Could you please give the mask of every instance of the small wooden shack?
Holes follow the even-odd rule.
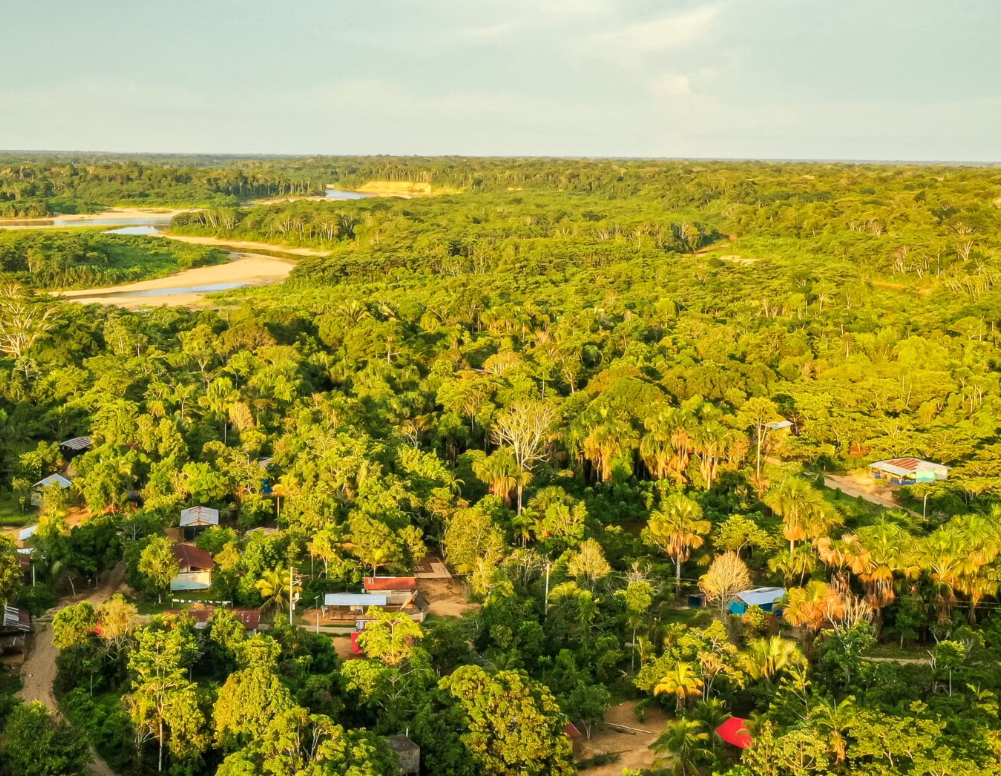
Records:
[[[581,732],[573,723],[568,721],[564,728],[564,732],[570,741],[571,745],[572,755],[576,759],[581,756],[583,749],[583,737]]]
[[[28,610],[10,606],[4,606],[0,611],[0,652],[10,649],[19,649],[23,654],[26,650],[27,637],[31,630],[31,617]]]
[[[403,735],[392,735],[388,737],[389,745],[398,755],[399,764],[398,773],[402,776],[419,776],[420,768],[420,749],[411,739]]]
[[[79,436],[64,441],[59,444],[60,452],[64,460],[68,461],[75,457],[84,453],[92,448],[92,439],[88,436]]]

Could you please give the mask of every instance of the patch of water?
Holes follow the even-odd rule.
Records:
[[[145,236],[161,234],[159,227],[148,225],[141,226],[129,226],[108,230],[104,234]]]
[[[336,200],[357,200],[371,197],[376,195],[360,192],[335,189],[327,189],[325,196],[327,199]]]

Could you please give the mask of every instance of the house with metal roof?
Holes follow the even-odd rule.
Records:
[[[79,436],[64,441],[60,443],[60,452],[64,459],[68,460],[89,450],[92,448],[92,439],[88,436]]]
[[[372,606],[376,606],[383,607],[387,605],[388,599],[384,593],[329,593],[324,596],[324,607],[342,607],[360,610]]]
[[[211,587],[214,561],[210,553],[190,544],[176,544],[171,547],[180,569],[170,583],[171,592],[180,591],[206,590]]]
[[[398,755],[398,773],[402,776],[418,776],[420,769],[420,747],[405,735],[389,735],[388,740],[389,745]]]
[[[905,457],[878,461],[869,465],[870,475],[876,479],[885,480],[898,485],[911,485],[916,483],[929,482],[947,479],[951,467],[937,463],[911,457]]]
[[[33,524],[35,525],[28,526],[19,530],[18,535],[18,542],[21,544],[23,549],[25,543],[32,538],[39,528],[39,524]]]
[[[216,509],[204,506],[196,506],[181,510],[179,524],[185,539],[192,540],[202,531],[211,526],[219,526],[219,513]]]
[[[26,648],[27,636],[31,630],[31,617],[28,609],[21,609],[11,606],[3,606],[0,610],[0,653],[11,648],[19,648],[23,654]]]
[[[730,614],[741,616],[752,606],[756,606],[767,612],[773,612],[776,606],[786,595],[785,589],[780,587],[758,587],[739,593],[730,601],[728,609]]]
[[[365,592],[386,594],[389,604],[405,604],[409,598],[417,592],[417,581],[415,577],[366,577],[363,582]]]
[[[31,628],[31,617],[28,609],[21,609],[11,606],[4,606],[2,621],[0,621],[0,627],[5,631],[11,631],[28,632]]]
[[[43,493],[46,488],[57,487],[64,490],[72,486],[72,481],[66,477],[57,473],[53,473],[37,482],[32,486],[30,502],[33,506],[40,507],[42,504]]]

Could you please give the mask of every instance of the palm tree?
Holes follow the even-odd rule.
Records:
[[[719,462],[727,448],[732,436],[731,432],[716,419],[711,418],[699,426],[693,436],[693,450],[698,461],[704,489],[708,490],[712,488],[718,472]]]
[[[260,579],[254,584],[265,600],[265,606],[272,606],[276,612],[284,611],[288,604],[288,590],[289,572],[277,569],[269,569],[264,571]],[[302,588],[296,583],[292,592],[294,596],[299,593]]]
[[[710,739],[713,751],[723,742],[715,731],[730,715],[727,711],[725,702],[718,698],[711,698],[697,701],[689,717],[702,723],[705,728],[710,734]]]
[[[884,521],[861,529],[855,534],[846,535],[837,543],[839,559],[864,585],[866,601],[880,619],[882,609],[895,599],[894,583],[897,575],[916,576],[920,570],[914,561],[913,538],[905,529],[894,523]],[[826,553],[818,546],[822,561],[830,565],[832,553]]]
[[[833,522],[831,513],[819,492],[799,477],[789,476],[770,488],[763,498],[764,503],[783,519],[783,535],[789,542],[790,556],[794,555],[796,542],[806,539],[815,539],[822,535]]]
[[[645,540],[658,547],[674,559],[676,566],[676,596],[680,595],[681,581],[681,566],[690,556],[692,550],[702,546],[711,528],[711,523],[703,517],[703,511],[697,502],[681,493],[674,493],[664,499],[661,509],[653,512],[643,535]]]
[[[701,762],[712,758],[712,751],[705,745],[709,740],[709,734],[703,729],[703,725],[699,720],[681,718],[671,723],[650,747],[657,755],[655,763],[658,767],[667,767],[676,776],[695,776],[699,773],[698,766]]]
[[[503,447],[486,456],[481,453],[473,460],[472,466],[474,474],[482,481],[487,484],[489,493],[503,499],[506,507],[510,507],[512,503],[512,493],[519,484],[520,471],[513,455],[509,449]]]
[[[211,412],[222,418],[224,437],[223,443],[228,444],[228,419],[227,414],[233,404],[239,400],[240,396],[230,379],[226,377],[218,377],[207,386],[205,394],[198,402]]]
[[[838,703],[828,697],[824,699],[810,711],[810,720],[818,731],[820,740],[827,740],[837,762],[842,763],[846,760],[847,746],[847,734],[856,720],[855,699],[853,695]]]
[[[609,408],[603,407],[598,410],[593,422],[586,425],[587,433],[582,442],[584,457],[599,468],[601,482],[606,482],[611,480],[614,460],[627,450],[638,447],[638,435],[628,420],[614,413]]]
[[[640,441],[640,455],[652,475],[658,480],[671,476],[681,483],[685,480],[684,473],[687,468],[692,450],[692,439],[689,430],[692,420],[685,412],[676,408],[667,408],[643,421],[646,431]]]
[[[929,572],[932,579],[938,586],[937,604],[938,610],[938,617],[941,622],[948,620],[955,597],[954,591],[960,580],[965,563],[964,554],[967,549],[963,544],[962,538],[949,524],[936,530],[921,542],[919,550],[919,561],[922,567]]]
[[[747,649],[741,656],[743,666],[750,676],[755,679],[764,679],[769,682],[781,673],[805,662],[802,652],[794,643],[776,635],[766,639],[754,639],[748,645]]]
[[[654,695],[666,693],[676,696],[676,707],[678,712],[682,711],[686,704],[689,697],[695,693],[700,692],[703,686],[703,681],[692,664],[684,661],[676,661],[654,687]]]

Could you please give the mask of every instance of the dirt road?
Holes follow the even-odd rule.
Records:
[[[27,702],[40,701],[51,710],[59,713],[52,687],[56,676],[56,659],[58,651],[52,642],[52,619],[58,611],[70,605],[87,600],[96,607],[108,600],[121,586],[124,576],[124,567],[121,563],[112,572],[107,582],[92,592],[63,600],[58,607],[35,621],[31,650],[22,666],[21,675],[23,686],[19,696]],[[93,776],[116,776],[104,760],[92,749],[93,762],[91,768]]]
[[[635,714],[636,701],[629,701],[610,707],[605,716],[606,722],[646,732],[635,732],[609,727],[598,726],[592,733],[591,739],[583,743],[583,757],[589,758],[608,753],[619,753],[619,759],[607,764],[588,769],[582,773],[588,776],[620,776],[626,768],[637,770],[651,767],[656,755],[649,747],[664,730],[668,720],[665,714],[655,706],[647,708],[644,720],[639,722]]]

